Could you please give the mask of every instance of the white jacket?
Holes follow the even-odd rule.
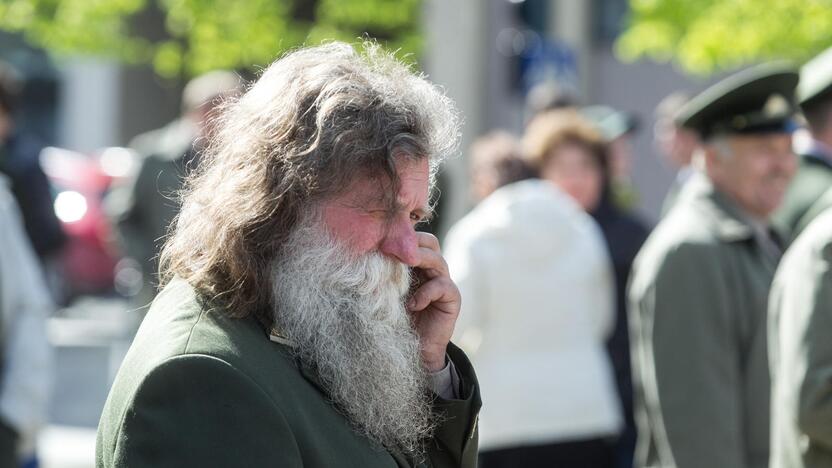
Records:
[[[566,195],[545,181],[531,180],[508,185],[495,192],[455,225],[448,234],[444,251],[452,277],[462,293],[462,308],[453,339],[470,355],[478,375],[482,391],[483,406],[480,417],[480,448],[487,450],[527,444],[562,442],[614,435],[619,431],[622,421],[611,368],[603,343],[614,325],[614,286],[611,266],[602,236],[595,223]]]
[[[38,429],[45,423],[52,378],[52,360],[46,332],[46,319],[53,306],[35,255],[23,228],[21,215],[14,199],[7,186],[7,178],[0,176],[0,314],[3,350],[2,376],[0,396],[0,418],[20,435],[21,450],[31,450]]]

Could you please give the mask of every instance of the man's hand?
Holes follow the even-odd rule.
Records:
[[[420,260],[414,268],[414,288],[406,307],[413,315],[413,323],[421,341],[422,359],[427,369],[431,372],[440,371],[445,365],[446,349],[452,335],[461,305],[461,297],[458,289],[450,278],[447,264],[440,253],[439,239],[429,233],[417,232]]]

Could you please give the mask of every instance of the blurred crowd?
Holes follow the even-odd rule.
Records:
[[[832,50],[797,70],[782,64],[764,64],[733,75],[698,93],[681,90],[662,99],[647,130],[630,112],[582,102],[547,82],[530,94],[523,130],[497,129],[479,137],[469,148],[471,210],[442,239],[443,252],[464,300],[453,340],[471,357],[482,387],[479,464],[483,467],[765,467],[832,466],[832,268]],[[183,177],[198,166],[201,149],[210,142],[215,107],[244,87],[236,73],[217,71],[195,78],[184,90],[181,116],[162,128],[135,137],[125,149],[99,154],[95,169],[84,172],[85,185],[65,179],[78,162],[69,152],[48,148],[13,125],[20,80],[5,64],[0,72],[0,466],[36,466],[35,437],[44,420],[52,372],[44,321],[77,294],[117,292],[129,297],[136,328],[156,292],[159,251],[178,209]],[[634,133],[652,130],[656,149],[676,174],[655,227],[637,214],[639,188],[632,181]],[[83,233],[74,227],[85,214],[96,212],[99,219]]]
[[[530,116],[521,136],[498,130],[480,138],[471,147],[472,198],[479,204],[452,228],[444,244],[452,275],[465,300],[454,338],[471,357],[483,387],[480,466],[486,467],[531,466],[598,467],[784,467],[832,466],[829,436],[832,432],[832,356],[830,343],[830,213],[826,214],[832,195],[832,49],[798,70],[781,63],[766,63],[732,75],[697,94],[680,91],[663,98],[655,110],[654,139],[656,149],[676,172],[657,226],[651,227],[632,210],[639,191],[631,182],[632,147],[627,139],[638,129],[632,115],[602,106],[583,106],[565,96],[530,106]]]

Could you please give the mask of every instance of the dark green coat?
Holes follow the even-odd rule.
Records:
[[[790,184],[781,206],[772,217],[772,223],[787,243],[791,243],[816,215],[816,210],[810,209],[832,185],[832,165],[823,157],[811,155],[800,155],[798,170]]]
[[[310,372],[302,369],[282,344],[274,343],[253,318],[232,319],[220,310],[205,308],[188,284],[175,279],[157,298],[142,325],[114,382],[100,421],[96,449],[96,467],[301,467],[383,467],[412,466],[401,454],[389,453],[353,431],[347,421],[333,406]],[[451,345],[448,352],[461,376],[463,400],[436,400],[435,410],[444,414],[445,420],[429,445],[430,465],[437,467],[475,466],[477,446],[476,417],[480,403],[475,375],[463,353]]]
[[[779,254],[764,251],[753,230],[729,199],[714,189],[703,175],[695,175],[686,185],[676,205],[656,228],[637,257],[629,289],[636,414],[636,421],[639,431],[636,459],[637,466],[693,468],[765,468],[768,463],[769,431],[769,379],[766,349],[766,301]]]
[[[772,468],[832,468],[832,210],[827,210],[815,219],[793,244],[781,263],[772,288],[769,319],[771,370],[773,382],[772,399]]]

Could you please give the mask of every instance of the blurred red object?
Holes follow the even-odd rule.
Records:
[[[66,303],[78,295],[111,293],[114,289],[115,266],[120,257],[112,238],[112,224],[104,208],[104,200],[115,181],[129,175],[136,158],[127,148],[108,148],[94,155],[89,155],[61,148],[46,147],[41,154],[41,164],[53,190],[54,208],[68,239],[53,271],[46,272],[58,302]]]

